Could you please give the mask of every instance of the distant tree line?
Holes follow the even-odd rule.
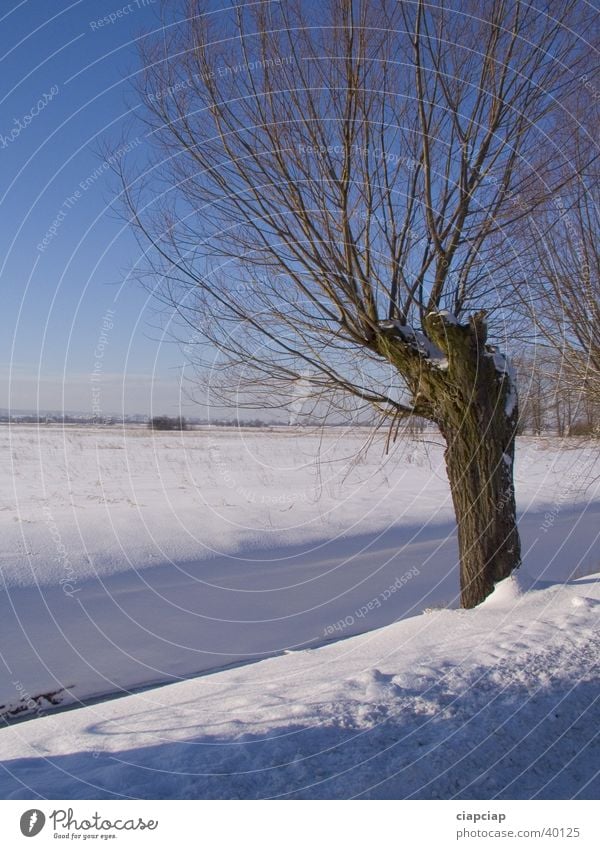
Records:
[[[171,417],[164,415],[152,417],[149,421],[148,426],[151,430],[170,431],[183,431],[188,429],[188,424],[186,418],[181,416],[177,417]]]
[[[585,380],[584,368],[580,369],[584,379],[576,380],[573,371],[573,357],[568,363],[555,352],[544,350],[532,356],[523,356],[515,360],[520,399],[519,418],[519,433],[532,435],[555,434],[561,437],[578,436],[591,436],[600,437],[600,399],[593,383]]]

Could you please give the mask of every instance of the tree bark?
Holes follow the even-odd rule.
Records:
[[[438,423],[447,445],[445,457],[458,529],[461,599],[462,607],[471,608],[482,602],[494,589],[496,583],[509,576],[520,564],[520,542],[517,525],[513,472],[515,437],[518,419],[516,388],[507,360],[486,343],[487,330],[484,315],[472,316],[468,325],[449,324],[438,316],[431,330],[439,346],[446,350],[449,362],[446,380],[438,384],[434,400]]]
[[[461,605],[466,608],[474,607],[486,598],[494,589],[496,583],[509,576],[520,564],[520,542],[517,527],[512,468],[514,453],[514,435],[509,425],[502,427],[500,422],[492,422],[484,435],[472,415],[459,431],[445,430],[447,445],[445,457],[457,523],[460,564]]]
[[[385,322],[380,326],[377,341],[378,353],[396,366],[405,379],[413,400],[413,413],[436,423],[446,441],[445,458],[457,523],[460,563],[461,605],[468,608],[478,605],[493,591],[496,583],[509,576],[520,564],[520,543],[517,525],[513,473],[515,438],[518,421],[518,407],[515,380],[506,358],[487,342],[487,325],[484,311],[471,315],[467,323],[461,323],[453,316],[444,311],[428,313],[423,320],[425,335],[393,322]]]

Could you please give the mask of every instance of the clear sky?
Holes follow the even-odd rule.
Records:
[[[99,152],[104,141],[115,145],[124,132],[140,142],[127,155],[144,156],[143,128],[137,128],[131,78],[139,66],[135,39],[158,25],[158,0],[134,0],[130,3],[86,0],[7,0],[0,5],[0,277],[4,304],[0,314],[0,408],[111,412],[174,413],[186,400],[180,394],[182,354],[174,343],[165,339],[162,329],[169,317],[159,314],[144,290],[127,276],[141,253],[134,239],[110,205],[114,200],[114,181]],[[203,410],[184,406],[184,415],[203,414]]]

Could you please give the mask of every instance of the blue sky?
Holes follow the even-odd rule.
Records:
[[[94,402],[101,412],[173,412],[187,402],[180,392],[182,353],[161,331],[169,317],[158,313],[144,290],[127,276],[141,253],[133,237],[111,207],[115,184],[99,153],[103,143],[117,144],[124,133],[138,142],[126,156],[144,157],[143,129],[137,126],[130,80],[139,67],[135,39],[158,24],[159,0],[134,0],[130,3],[57,0],[12,0],[0,6],[0,216],[0,280],[3,290],[3,308],[0,314],[0,408],[90,410]],[[203,410],[184,406],[184,414],[203,414]],[[113,14],[114,23],[100,20]]]

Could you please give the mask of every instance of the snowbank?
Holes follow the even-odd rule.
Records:
[[[4,762],[0,780],[0,795],[4,798],[438,798],[598,798],[600,784],[597,769],[600,760],[597,662],[599,646],[600,574],[563,584],[525,590],[511,579],[475,611],[432,611],[385,628],[314,650],[293,652],[257,663],[126,697],[13,725],[0,731]]]

